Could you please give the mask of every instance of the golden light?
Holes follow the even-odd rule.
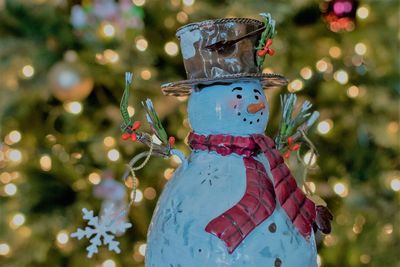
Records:
[[[353,85],[354,86],[352,86],[347,89],[347,93],[348,97],[353,98],[355,98],[359,96],[360,90],[358,87]]]
[[[336,46],[334,46],[330,48],[329,51],[329,55],[333,58],[339,58],[341,56],[342,52],[340,48]]]
[[[399,128],[399,123],[397,121],[394,121],[390,122],[387,126],[387,131],[392,134],[396,134],[398,132]]]
[[[138,50],[143,52],[144,51],[148,48],[148,44],[147,40],[142,37],[138,37],[136,40],[136,47]]]
[[[356,12],[357,16],[361,19],[366,19],[369,15],[369,9],[367,7],[363,6],[361,7],[359,7]]]
[[[266,67],[268,68],[264,68],[262,71],[262,73],[273,73],[273,69]]]
[[[117,161],[119,159],[120,155],[119,151],[115,149],[110,149],[112,150],[108,151],[107,156],[111,161]]]
[[[347,83],[348,81],[348,77],[349,79],[347,72],[343,70],[339,70],[334,73],[334,79],[338,82],[343,85]]]
[[[305,154],[303,159],[305,163],[312,166],[313,165],[315,165],[317,157],[316,158],[316,154],[310,151],[307,151],[309,152],[305,152],[307,153]]]
[[[390,185],[391,189],[396,192],[400,191],[400,180],[399,178],[395,178],[391,180]]]
[[[332,120],[328,119],[323,121],[322,121],[318,123],[317,128],[317,129],[319,133],[324,135],[328,133],[332,128],[333,127],[333,123]]]
[[[301,69],[300,74],[303,79],[307,80],[311,78],[313,74],[312,69],[309,67],[305,67]]]
[[[357,43],[354,48],[355,53],[359,55],[363,55],[366,54],[367,50],[367,48],[365,44],[363,43]]]
[[[41,155],[39,162],[42,170],[45,171],[50,171],[52,167],[52,161],[50,156],[48,155],[43,155],[42,157]]]
[[[307,185],[309,189],[310,189],[312,193],[315,193],[316,189],[316,186],[314,182],[307,182]]]
[[[347,186],[343,183],[341,182],[337,182],[336,184],[335,182],[333,189],[335,193],[341,197],[346,197],[348,194],[348,190]]]
[[[60,231],[57,235],[56,239],[57,239],[58,244],[62,245],[66,244],[69,240],[69,236],[67,232],[64,230]]]
[[[167,42],[164,47],[165,52],[170,56],[176,56],[178,54],[179,50],[178,46],[175,42],[171,41],[169,42]]]
[[[32,65],[24,65],[22,69],[22,73],[25,78],[30,78],[34,75],[35,71]]]
[[[186,6],[192,6],[195,2],[195,0],[183,0],[183,4]]]
[[[12,143],[18,143],[21,139],[22,137],[20,132],[16,130],[11,131],[8,135],[8,137]]]
[[[17,190],[17,188],[15,184],[11,183],[10,183],[6,185],[5,185],[4,189],[5,193],[9,196],[12,196],[16,194]]]
[[[104,23],[102,27],[102,34],[103,32],[104,36],[109,37],[113,37],[115,34],[115,29],[113,25],[109,23]]]
[[[113,63],[117,63],[119,60],[119,54],[115,51],[110,49],[106,49],[104,52],[104,56],[107,61]]]
[[[25,217],[22,213],[18,213],[16,214],[12,217],[12,218],[10,222],[10,224],[9,224],[12,229],[16,229],[25,223]]]
[[[177,155],[173,155],[172,154],[171,159],[175,164],[181,164],[182,162],[182,161]]]
[[[144,70],[142,70],[140,74],[141,78],[144,80],[150,80],[152,76],[151,72],[149,71],[151,70],[146,69]]]
[[[352,230],[355,234],[360,234],[362,232],[363,228],[363,226],[359,224],[354,224]]]
[[[318,267],[322,266],[322,259],[320,255],[318,253],[317,256],[317,265]]]
[[[384,233],[388,235],[391,235],[393,232],[393,225],[391,224],[385,224],[383,228]]]
[[[143,199],[143,194],[141,190],[140,189],[136,189],[136,193],[135,197],[134,202],[137,203],[141,202]],[[132,190],[132,196],[134,192]]]
[[[186,23],[188,20],[188,15],[184,12],[183,11],[179,12],[176,16],[177,20],[178,20],[178,22],[182,23]]]
[[[7,155],[10,160],[17,163],[21,161],[22,159],[22,154],[19,150],[15,149],[9,149],[11,150],[7,151]]]
[[[89,174],[88,178],[89,182],[95,185],[99,184],[101,182],[101,178],[99,174],[95,172],[93,172]]]
[[[293,80],[290,84],[289,82],[288,89],[291,92],[295,92],[300,91],[303,87],[303,82],[301,80],[297,79]]]
[[[128,106],[128,108],[127,108],[129,116],[131,116],[131,117],[135,114],[135,110],[132,106]]]
[[[110,136],[108,136],[104,138],[103,142],[106,147],[113,147],[115,144],[116,143],[114,138]]]
[[[133,4],[135,4],[137,6],[143,6],[144,5],[146,1],[144,0],[132,0]]]
[[[11,173],[5,172],[4,172],[0,174],[0,181],[5,184],[6,184],[10,182],[12,178],[10,174]]]
[[[167,181],[168,180],[173,176],[175,169],[171,168],[167,168],[168,169],[165,169],[164,173],[164,177]]]
[[[83,109],[83,107],[81,103],[77,101],[72,101],[74,102],[69,102],[64,104],[64,109],[68,112],[75,115],[81,113]]]
[[[368,254],[364,254],[360,256],[360,262],[364,264],[369,264],[371,260],[371,256],[367,255]]]
[[[144,191],[143,194],[144,192],[144,197],[149,200],[151,200],[155,199],[156,195],[157,195],[156,190],[152,187],[147,187],[147,189],[146,187]]]
[[[316,69],[320,72],[324,72],[328,70],[328,64],[326,60],[323,59],[319,60],[316,64]]]
[[[116,263],[111,259],[107,259],[109,260],[104,261],[102,265],[102,267],[115,267],[116,265]]]
[[[143,244],[141,244],[138,249],[138,252],[143,256],[145,256],[146,248],[147,248],[147,244],[145,243]]]
[[[0,255],[4,256],[8,255],[11,251],[10,246],[6,243],[0,243]]]

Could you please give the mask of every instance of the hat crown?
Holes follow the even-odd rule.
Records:
[[[259,73],[260,69],[256,63],[256,51],[255,49],[256,43],[260,37],[261,32],[250,34],[263,27],[263,23],[257,20],[245,18],[226,18],[228,19],[209,20],[201,22],[189,24],[178,29],[176,34],[180,41],[180,45],[186,72],[189,79],[215,79],[222,76],[239,74],[244,73]],[[231,45],[226,46],[221,49],[209,49],[213,44],[226,42],[238,39],[249,34],[251,35]]]

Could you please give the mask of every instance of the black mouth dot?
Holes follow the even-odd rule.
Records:
[[[237,107],[237,105],[234,105],[235,110]]]
[[[247,121],[247,119],[245,118],[243,118],[243,121]]]
[[[263,112],[261,112],[261,115],[263,115]]]
[[[257,119],[257,122],[260,122],[260,119]]]
[[[238,112],[237,115],[240,116],[241,114],[242,113]]]
[[[250,125],[251,124],[254,122],[250,121]]]

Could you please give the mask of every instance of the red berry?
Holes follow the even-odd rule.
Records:
[[[293,142],[293,138],[292,137],[288,137],[287,141],[289,146],[291,146],[291,145]]]
[[[132,133],[131,136],[131,140],[135,142],[136,140],[137,142],[137,135],[134,133]]]
[[[171,145],[169,146],[173,146],[175,143],[175,138],[172,136],[170,136],[168,140],[168,143]]]
[[[292,151],[299,150],[300,149],[300,145],[298,144],[294,144],[292,148],[291,149]]]
[[[288,159],[290,157],[291,151],[290,150],[288,151],[284,154],[284,158]]]
[[[265,56],[265,55],[267,52],[267,50],[265,49],[261,50],[260,49],[257,53],[258,56],[261,57]]]
[[[140,128],[141,126],[141,122],[140,121],[136,121],[133,123],[132,130],[134,131]]]
[[[124,140],[128,140],[130,138],[130,134],[125,132],[125,133],[122,134],[122,139]]]

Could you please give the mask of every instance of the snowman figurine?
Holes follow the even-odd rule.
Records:
[[[317,251],[314,237],[313,224],[318,223],[318,208],[297,186],[296,182],[274,144],[273,140],[264,134],[268,121],[269,111],[264,89],[284,85],[288,82],[281,75],[261,73],[261,63],[264,55],[273,53],[269,47],[272,41],[266,40],[274,23],[268,19],[266,23],[246,18],[229,18],[194,23],[184,26],[177,31],[188,80],[165,84],[161,87],[165,94],[177,96],[190,95],[187,109],[192,130],[188,138],[188,143],[192,150],[191,154],[176,171],[173,178],[168,182],[159,200],[150,225],[145,261],[147,267],[258,267],[262,266],[307,267],[317,266]]]

